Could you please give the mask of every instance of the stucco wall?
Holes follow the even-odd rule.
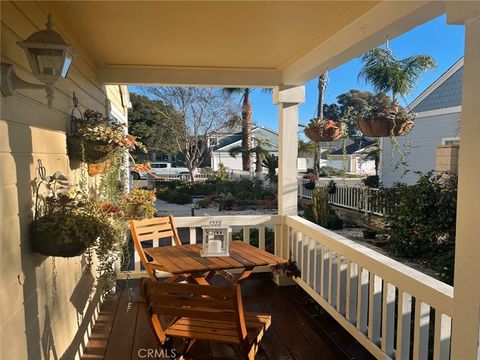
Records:
[[[32,218],[32,194],[30,183],[36,176],[37,161],[41,159],[49,174],[59,170],[75,179],[79,177],[78,170],[72,170],[66,151],[66,136],[72,104],[71,95],[75,91],[82,109],[89,108],[105,113],[106,88],[98,83],[88,56],[69,34],[63,32],[61,23],[54,17],[55,29],[81,53],[75,60],[67,79],[57,84],[53,109],[46,106],[45,92],[41,90],[21,90],[13,97],[1,97],[0,138],[0,282],[0,312],[1,318],[0,359],[37,359],[54,358],[75,359],[80,353],[80,349],[86,342],[85,334],[99,301],[99,296],[90,294],[94,278],[84,272],[86,263],[83,257],[66,259],[46,257],[32,253],[28,241],[28,231]],[[13,3],[1,1],[1,60],[15,65],[16,73],[25,80],[35,82],[23,51],[16,43],[34,32],[44,28],[48,11],[43,4],[24,2]],[[113,86],[108,91],[114,106],[119,102],[119,86]],[[98,179],[91,178],[91,185],[95,186]],[[126,115],[125,109],[119,109]]]
[[[435,156],[436,146],[442,144],[442,138],[446,138],[458,136],[460,113],[451,113],[448,114],[420,117],[415,118],[415,125],[411,133],[405,136],[400,136],[396,138],[399,144],[401,150],[406,149],[407,152],[406,159],[408,166],[401,166],[396,167],[399,162],[400,156],[398,152],[394,150],[392,159],[392,145],[389,138],[383,138],[382,165],[381,175],[384,186],[390,186],[395,182],[401,182],[409,184],[414,184],[418,179],[418,175],[414,173],[418,171],[425,173],[431,170],[435,169]],[[404,144],[410,144],[405,149]]]

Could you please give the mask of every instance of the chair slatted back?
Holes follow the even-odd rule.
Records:
[[[237,330],[240,343],[246,339],[247,333],[244,317],[240,285],[231,286],[210,286],[182,283],[176,283],[154,282],[147,279],[143,279],[142,286],[142,297],[146,302],[149,319],[154,319],[161,315],[167,315],[175,317],[187,317],[200,320],[219,321],[230,323]],[[164,331],[160,324],[152,324],[160,341],[163,342],[164,336]]]
[[[143,249],[143,242],[159,239],[171,238],[174,245],[178,246],[182,245],[178,235],[177,229],[176,229],[173,217],[170,215],[163,217],[158,217],[150,219],[138,220],[130,220],[129,224],[135,248],[140,257],[142,263],[151,278],[155,280],[154,270]]]

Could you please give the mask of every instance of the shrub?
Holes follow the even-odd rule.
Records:
[[[390,242],[391,250],[396,254],[404,257],[424,260],[439,269],[443,279],[453,279],[453,253],[455,237],[456,219],[457,177],[449,172],[437,175],[432,171],[420,177],[417,183],[411,186],[397,183],[392,188],[382,189],[380,198],[385,209],[386,230],[390,235]]]
[[[346,171],[342,169],[336,169],[332,167],[326,166],[322,167],[321,166],[319,173],[319,177],[324,177],[337,176],[342,177],[346,176]]]
[[[341,229],[343,226],[343,221],[340,219],[338,217],[330,205],[328,201],[329,195],[329,187],[320,187],[315,190],[312,195],[312,213],[313,221],[317,224],[323,227],[331,229]]]
[[[364,179],[361,181],[363,182],[365,186],[372,188],[378,188],[379,186],[379,177],[376,175],[370,175],[372,176],[368,176]]]
[[[190,194],[186,193],[179,192],[173,191],[172,193],[171,191],[166,199],[166,201],[169,203],[180,204],[178,205],[188,204],[192,203],[192,197]]]

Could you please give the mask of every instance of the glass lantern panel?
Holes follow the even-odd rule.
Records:
[[[67,52],[64,64],[63,63],[63,68],[61,73],[61,77],[64,78],[66,78],[72,62],[72,56]]]
[[[48,49],[30,48],[29,50],[35,62],[40,75],[60,76],[62,69],[61,69],[63,58],[63,49]]]

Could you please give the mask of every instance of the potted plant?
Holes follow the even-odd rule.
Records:
[[[154,204],[156,200],[155,192],[143,189],[133,189],[130,193],[125,195],[123,203],[124,212],[126,217],[135,219],[152,218],[155,212],[155,208]]]
[[[132,150],[136,149],[145,150],[144,146],[133,136],[126,133],[125,126],[114,121],[108,118],[103,118],[101,113],[91,110],[86,110],[79,119],[72,116],[72,127],[71,131],[67,136],[67,144],[69,157],[73,159],[91,164],[96,164],[101,163],[110,158],[117,152],[121,150]]]
[[[47,176],[43,173],[40,178],[35,181],[36,196],[35,203],[35,218],[30,227],[30,241],[32,249],[36,252],[48,256],[72,257],[81,255],[87,248],[91,246],[102,233],[102,224],[96,216],[94,211],[95,203],[85,198],[77,188],[69,183],[69,179],[58,171],[51,176]],[[47,190],[46,196],[41,196],[40,191],[43,184]]]
[[[329,142],[336,141],[342,138],[345,132],[345,128],[343,123],[337,124],[332,120],[317,118],[311,119],[308,125],[304,131],[305,135],[311,140],[315,142]]]
[[[379,104],[379,106],[373,107],[366,113],[357,119],[357,126],[364,135],[370,137],[394,137],[408,134],[414,126],[414,115],[407,113],[405,109],[397,103],[396,99],[392,102]]]
[[[424,72],[436,68],[436,63],[434,59],[427,55],[416,55],[403,59],[397,59],[389,48],[388,47],[388,41],[385,49],[379,48],[368,51],[362,58],[363,66],[358,76],[371,84],[377,93],[391,93],[392,97],[392,101],[385,101],[382,103],[374,105],[369,113],[361,115],[357,121],[358,127],[365,136],[376,137],[393,137],[406,134],[412,129],[414,117],[413,114],[408,114],[403,107],[398,104],[397,96],[399,95],[403,97],[411,93]]]
[[[318,175],[314,173],[308,173],[303,176],[303,179],[306,179],[310,181],[308,182],[303,185],[305,189],[310,190],[314,190],[316,185],[316,180],[318,180]]]

